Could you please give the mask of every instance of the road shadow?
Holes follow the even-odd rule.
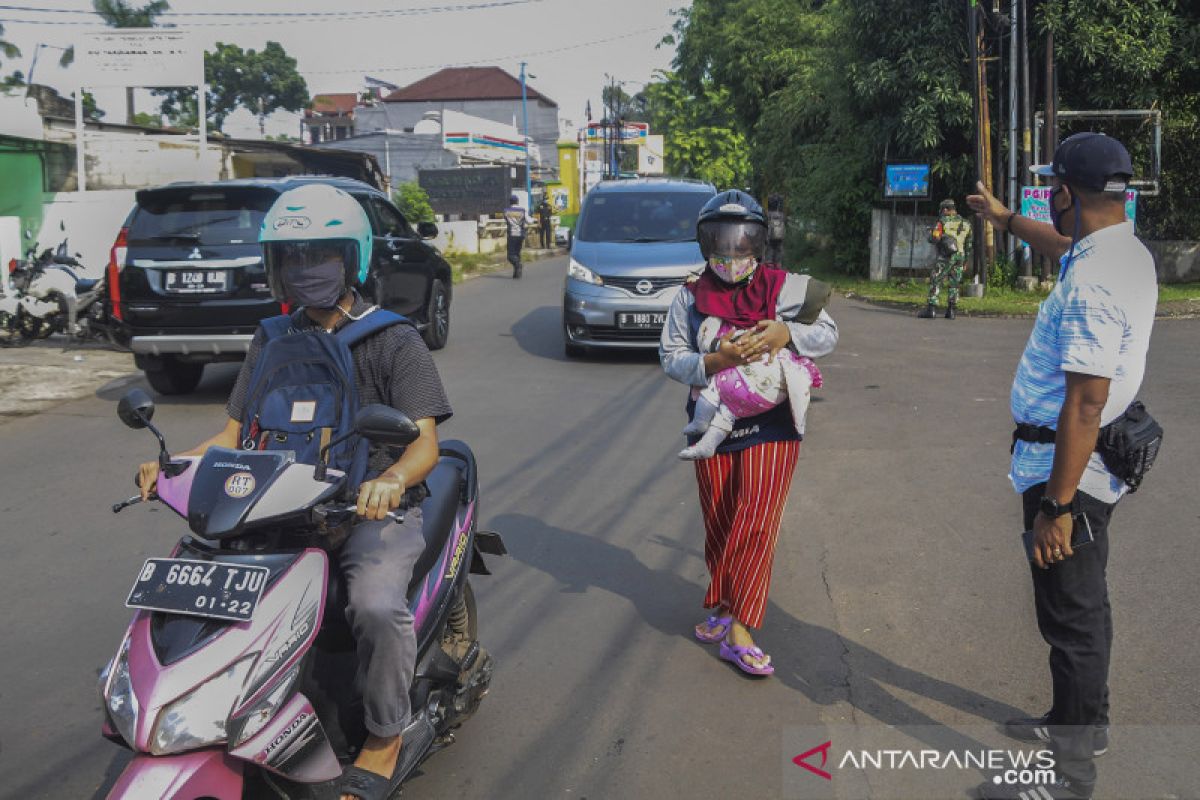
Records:
[[[936,747],[979,748],[983,744],[935,720],[890,692],[888,686],[924,697],[992,723],[1024,713],[1003,702],[902,665],[823,626],[803,621],[770,601],[765,626],[757,639],[774,656],[775,678],[810,701],[823,706],[844,702],[885,726],[919,726],[917,735]],[[592,536],[547,525],[539,519],[523,514],[502,514],[491,521],[492,526],[503,534],[513,558],[558,580],[563,593],[584,593],[591,587],[626,598],[645,622],[667,636],[691,637],[691,616],[699,617],[704,588],[670,570],[649,568],[629,551]],[[701,555],[695,548],[653,533],[651,541],[694,556]],[[731,664],[732,677],[742,677]]]
[[[562,326],[562,309],[558,306],[542,306],[531,311],[511,326],[510,332],[521,349],[535,357],[564,362],[586,362],[628,364],[658,363],[657,347],[632,350],[607,350],[589,349],[584,355],[577,357],[565,356]]]

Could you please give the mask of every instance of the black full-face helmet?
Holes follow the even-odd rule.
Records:
[[[697,238],[701,252],[711,269],[723,280],[729,283],[736,283],[750,276],[764,255],[767,229],[763,209],[756,199],[741,190],[729,190],[717,194],[704,205],[699,214],[697,225]]]

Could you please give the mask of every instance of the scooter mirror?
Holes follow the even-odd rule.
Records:
[[[146,427],[153,415],[155,408],[154,401],[145,391],[139,388],[134,388],[124,395],[118,403],[118,415],[122,422],[132,429],[140,429]]]
[[[420,436],[419,428],[406,415],[391,407],[379,404],[372,404],[361,409],[355,417],[354,426],[355,432],[374,443],[396,446],[408,446]]]

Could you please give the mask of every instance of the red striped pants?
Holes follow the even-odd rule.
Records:
[[[741,623],[754,628],[760,628],[766,607],[775,548],[788,494],[801,445],[799,441],[762,443],[733,453],[722,453],[695,462],[702,514],[706,530],[705,559],[711,578],[704,602],[706,609],[724,605]]]

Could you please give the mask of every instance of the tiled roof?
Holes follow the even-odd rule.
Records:
[[[384,97],[384,102],[413,102],[521,99],[521,85],[520,80],[499,67],[452,67],[443,69]],[[531,100],[541,100],[553,106],[558,106],[555,102],[527,84],[527,97]]]
[[[329,114],[345,115],[350,114],[359,102],[359,96],[355,93],[337,93],[333,94],[318,94],[313,97],[309,110],[313,113],[331,115]]]

